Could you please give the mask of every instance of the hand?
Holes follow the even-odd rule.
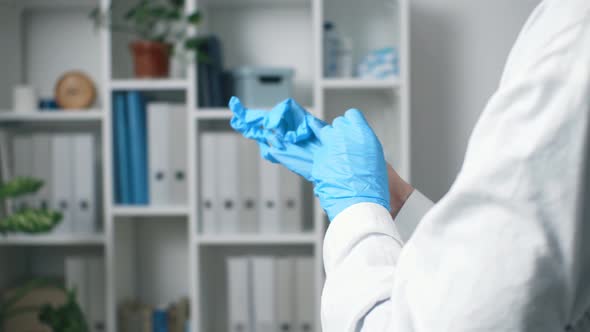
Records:
[[[234,115],[230,123],[233,128],[247,138],[256,140],[261,150],[262,157],[274,163],[279,163],[295,173],[300,175],[313,183],[311,173],[313,154],[319,146],[319,142],[314,133],[323,127],[325,123],[310,114],[293,100],[288,99],[280,103],[270,111],[246,109],[237,98],[233,97],[230,101],[229,105]]]
[[[344,116],[335,119],[332,125],[327,125],[320,129],[311,127],[321,143],[318,149],[314,152],[311,176],[314,180],[314,191],[322,206],[331,220],[348,207],[360,203],[376,203],[390,210],[390,197],[386,164],[382,146],[378,139],[360,111],[352,109],[346,112]]]
[[[390,203],[391,207],[390,214],[394,220],[408,198],[413,193],[414,189],[409,183],[405,182],[393,168],[390,164],[387,165],[388,179],[388,185],[390,193]]]

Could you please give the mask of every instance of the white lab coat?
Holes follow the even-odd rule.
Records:
[[[549,0],[543,2],[532,14],[512,51],[499,88],[483,113],[471,137],[462,169],[448,194],[422,218],[420,211],[428,209],[428,202],[418,193],[413,193],[395,222],[382,206],[366,203],[354,205],[340,213],[332,222],[325,237],[324,260],[327,278],[322,297],[322,332],[370,331],[419,332],[462,331],[532,331],[536,332],[581,331],[590,327],[590,229],[576,217],[578,193],[590,99],[590,0]],[[405,245],[403,233],[408,236],[408,226],[420,220],[420,224]],[[404,224],[402,233],[396,228]]]

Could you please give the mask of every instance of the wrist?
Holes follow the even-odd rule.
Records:
[[[336,200],[332,200],[328,202],[324,202],[320,201],[323,208],[326,212],[328,216],[330,221],[332,221],[343,211],[354,205],[365,203],[370,203],[379,205],[390,211],[389,201],[375,197],[368,197],[358,196],[360,197],[341,198]]]
[[[393,218],[395,218],[407,200],[413,192],[414,188],[410,184],[403,180],[395,170],[388,163],[387,167],[388,171],[388,181],[390,196],[390,203],[391,207],[390,212]]]

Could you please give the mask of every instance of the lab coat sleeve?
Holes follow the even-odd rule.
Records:
[[[404,242],[407,242],[420,222],[420,221],[429,210],[433,207],[434,203],[420,192],[418,190],[414,190],[412,194],[408,198],[400,210],[395,218],[395,224],[400,235]]]
[[[590,231],[580,234],[581,225],[576,217],[577,192],[581,171],[583,143],[588,121],[590,78],[590,4],[585,0],[546,1],[545,11],[538,13],[513,56],[518,66],[507,70],[503,83],[490,101],[472,134],[462,169],[449,193],[426,214],[410,240],[404,245],[395,223],[384,208],[371,204],[360,204],[349,207],[334,219],[327,232],[324,245],[324,258],[327,278],[322,297],[322,324],[324,332],[385,331],[391,332],[474,331],[482,332],[509,331],[529,332],[572,331],[588,309],[589,292],[581,292],[588,279],[580,272],[586,250]]]
[[[322,325],[323,331],[354,331],[370,310],[389,300],[394,275],[395,265],[402,248],[403,242],[387,209],[379,205],[370,203],[360,203],[347,208],[334,218],[326,234],[324,245],[324,263],[327,277],[322,297]]]
[[[433,206],[433,202],[415,189],[399,212],[394,222],[386,209],[379,205],[367,203],[354,205],[345,210],[334,219],[327,232],[324,249],[324,260],[327,277],[322,303],[322,319],[324,331],[346,331],[352,328],[373,331],[383,330],[387,325],[391,303],[389,299],[396,261],[404,242],[408,240],[421,219]],[[350,298],[355,298],[354,305],[350,306]]]

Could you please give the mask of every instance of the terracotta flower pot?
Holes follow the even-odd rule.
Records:
[[[133,56],[135,76],[139,78],[161,78],[169,76],[169,55],[170,45],[165,43],[150,41],[140,41],[131,42],[129,46]]]

